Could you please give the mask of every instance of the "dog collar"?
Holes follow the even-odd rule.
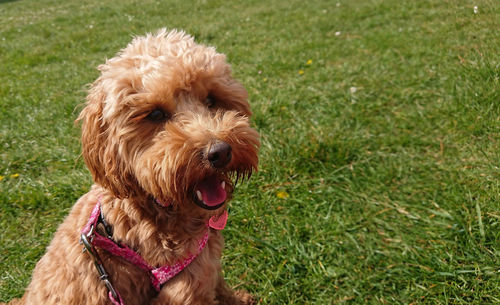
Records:
[[[84,246],[84,250],[91,256],[98,271],[101,279],[107,287],[109,292],[108,296],[114,305],[124,305],[122,298],[112,284],[101,260],[95,248],[100,248],[116,256],[121,257],[149,274],[151,285],[159,292],[162,285],[186,268],[201,252],[207,244],[209,236],[209,227],[219,230],[224,229],[227,219],[227,211],[216,218],[212,217],[207,224],[207,229],[202,237],[198,242],[198,246],[197,253],[189,255],[187,258],[172,265],[166,265],[156,268],[148,264],[143,257],[126,245],[119,244],[111,238],[110,227],[105,221],[102,212],[100,200],[98,200],[92,211],[88,221],[82,230],[80,241]],[[99,234],[97,227],[102,223],[106,236]]]

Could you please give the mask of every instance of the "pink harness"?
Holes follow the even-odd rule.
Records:
[[[102,215],[100,201],[98,200],[92,211],[89,219],[87,223],[81,231],[81,240],[86,250],[94,260],[94,263],[100,275],[100,279],[104,282],[109,291],[108,295],[113,304],[118,305],[124,305],[124,302],[109,280],[109,277],[95,248],[98,247],[116,256],[121,257],[141,269],[147,272],[150,278],[151,283],[155,289],[159,292],[162,285],[179,273],[185,268],[199,255],[206,245],[209,237],[209,226],[215,229],[220,230],[224,228],[227,217],[227,210],[218,218],[212,217],[207,225],[207,229],[204,235],[198,242],[198,250],[196,254],[190,254],[187,258],[172,265],[166,265],[156,268],[150,265],[136,252],[125,245],[119,244],[112,240],[110,232],[108,232],[108,227]],[[103,236],[97,232],[97,226],[101,223],[104,225],[105,231],[108,236]]]

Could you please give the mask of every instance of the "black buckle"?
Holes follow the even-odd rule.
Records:
[[[97,225],[100,224],[102,224],[104,228],[104,233],[105,233],[107,238],[110,239],[112,239],[113,231],[112,227],[107,223],[103,215],[102,209],[102,205],[98,208],[100,208],[100,212],[99,216],[97,220]]]

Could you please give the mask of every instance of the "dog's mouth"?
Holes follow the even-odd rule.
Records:
[[[226,182],[217,176],[215,175],[206,177],[195,185],[194,189],[193,200],[199,207],[208,210],[215,210],[223,206],[227,198]]]

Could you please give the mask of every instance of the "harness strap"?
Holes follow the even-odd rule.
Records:
[[[92,244],[96,247],[100,248],[107,251],[112,254],[123,258],[129,262],[142,269],[146,271],[149,271],[153,268],[147,264],[141,256],[127,246],[125,245],[118,245],[112,240],[99,234],[99,233],[95,231],[93,241],[92,239]]]
[[[154,281],[152,281],[153,286],[159,291],[162,284],[166,283],[168,281],[172,278],[179,273],[192,262],[203,249],[206,245],[208,240],[209,235],[207,230],[203,238],[199,242],[198,252],[196,255],[190,254],[189,257],[184,260],[173,265],[167,265],[157,268],[150,270],[154,277]]]
[[[207,229],[202,239],[199,242],[197,254],[190,254],[187,258],[172,265],[166,265],[156,268],[149,265],[138,253],[131,249],[126,245],[118,244],[109,237],[103,236],[97,232],[97,227],[101,222],[106,226],[101,211],[101,204],[99,198],[91,213],[89,220],[82,230],[81,243],[83,243],[87,251],[93,258],[96,266],[109,291],[109,297],[113,304],[118,305],[125,305],[119,294],[110,282],[101,260],[95,250],[96,246],[116,256],[121,257],[134,265],[147,272],[150,278],[150,282],[159,293],[162,285],[171,279],[189,265],[201,252],[207,244],[209,235],[208,224]]]

